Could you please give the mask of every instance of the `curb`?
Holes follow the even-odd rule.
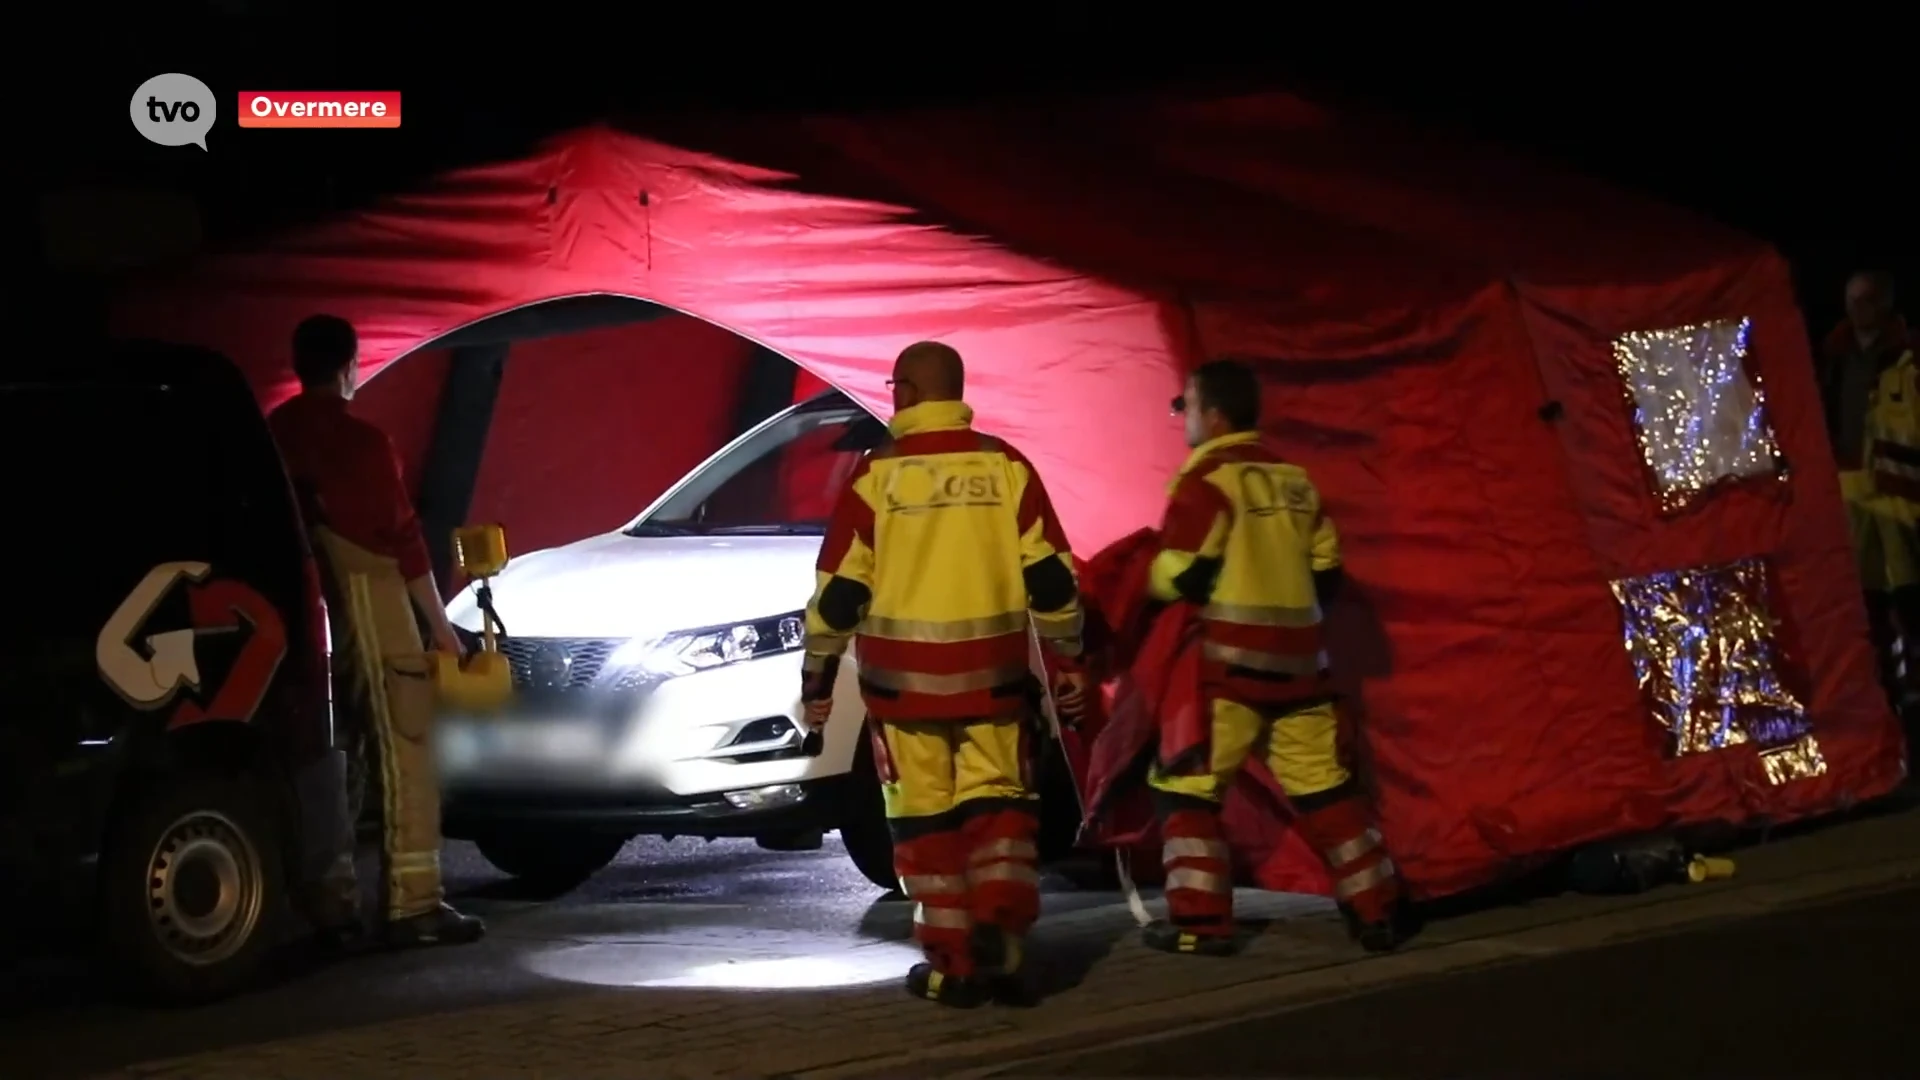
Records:
[[[1348,961],[1261,978],[1164,1002],[1120,1008],[1100,1015],[1050,1027],[1045,1034],[1019,1032],[970,1040],[961,1048],[936,1046],[896,1052],[787,1075],[783,1080],[853,1080],[861,1078],[945,1076],[958,1079],[1012,1076],[1015,1069],[1096,1044],[1146,1042],[1180,1028],[1204,1028],[1292,1010],[1425,977],[1599,947],[1674,932],[1699,923],[1753,916],[1833,897],[1888,890],[1920,879],[1920,856],[1745,885],[1730,884],[1706,893],[1677,893],[1672,899],[1638,904],[1624,910],[1577,917],[1507,933],[1498,933],[1415,947],[1404,952]]]

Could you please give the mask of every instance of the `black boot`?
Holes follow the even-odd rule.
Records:
[[[935,970],[932,964],[923,962],[915,965],[908,972],[905,985],[910,996],[957,1008],[974,1008],[984,1003],[989,996],[982,981],[976,977],[946,975]]]
[[[1155,921],[1142,929],[1142,940],[1148,947],[1170,953],[1224,957],[1234,955],[1238,950],[1238,944],[1234,936],[1195,934],[1165,921]]]
[[[1341,904],[1340,909],[1349,937],[1367,951],[1373,953],[1393,952],[1415,934],[1417,928],[1411,909],[1403,902],[1395,904],[1386,919],[1372,922],[1362,920],[1356,911],[1348,905]]]
[[[985,980],[988,993],[994,1002],[1011,1007],[1026,1008],[1038,1005],[1042,995],[1035,965],[1026,951],[1024,940],[998,927],[986,924],[976,924],[971,933],[970,948],[976,968]]]
[[[466,944],[478,941],[485,935],[485,924],[481,919],[461,913],[443,902],[436,910],[419,915],[389,921],[385,929],[386,942],[392,948],[420,947],[444,944]]]
[[[360,915],[356,896],[351,890],[329,885],[317,885],[304,891],[299,909],[314,930],[313,944],[326,956],[341,956],[360,951],[367,943],[370,935]]]

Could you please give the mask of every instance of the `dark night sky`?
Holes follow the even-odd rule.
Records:
[[[1799,52],[1759,49],[1706,22],[1649,37],[1615,6],[1565,5],[1572,27],[1551,49],[1528,44],[1524,25],[1472,32],[1440,23],[1357,36],[1352,28],[1280,26],[1273,16],[1116,27],[1089,7],[1063,4],[1017,23],[984,16],[933,35],[864,37],[854,28],[804,26],[796,15],[748,16],[745,9],[670,12],[624,5],[592,18],[563,3],[508,9],[458,28],[396,29],[391,15],[357,23],[351,9],[302,7],[300,23],[241,15],[200,22],[192,12],[261,7],[233,1],[180,6],[181,15],[93,38],[56,77],[38,145],[58,147],[37,166],[41,190],[91,183],[166,188],[195,194],[215,243],[347,206],[449,165],[508,154],[545,134],[610,112],[705,108],[835,109],[1156,85],[1276,86],[1357,100],[1507,144],[1699,210],[1772,240],[1795,262],[1810,320],[1820,329],[1835,316],[1841,277],[1856,265],[1888,266],[1918,289],[1911,177],[1896,168],[1920,118],[1912,64],[1848,60],[1817,34],[1796,35]],[[126,97],[146,77],[169,69],[194,73],[225,95],[245,84],[284,89],[358,88],[403,90],[405,125],[397,132],[248,132],[216,127],[208,152],[148,146],[128,128]]]

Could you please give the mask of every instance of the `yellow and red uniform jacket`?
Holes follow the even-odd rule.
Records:
[[[1816,374],[1836,462],[1843,474],[1872,467],[1873,438],[1862,438],[1864,424],[1869,423],[1877,399],[1885,399],[1886,373],[1913,349],[1906,320],[1896,316],[1867,355],[1863,355],[1850,320],[1842,320],[1823,341],[1816,360]],[[1849,400],[1849,374],[1864,376],[1865,400]],[[1858,419],[1848,414],[1857,409],[1865,412]],[[1865,371],[1853,367],[1863,363]]]
[[[1912,520],[1920,509],[1920,364],[1916,364],[1914,348],[1904,346],[1890,365],[1881,371],[1869,403],[1865,427],[1865,454],[1872,492],[1881,509],[1897,509],[1901,518]],[[1896,508],[1884,505],[1888,498],[1902,501]]]
[[[1304,703],[1329,693],[1321,630],[1321,592],[1332,587],[1340,567],[1339,541],[1332,521],[1323,514],[1318,493],[1304,469],[1285,461],[1253,431],[1210,440],[1195,450],[1173,484],[1150,577],[1151,593],[1160,600],[1186,599],[1203,607],[1202,675],[1208,694],[1262,709]]]
[[[928,402],[903,410],[889,423],[892,441],[870,453],[857,468],[836,504],[817,565],[817,588],[807,611],[806,668],[809,699],[828,696],[840,655],[855,636],[861,690],[871,715],[882,720],[974,719],[1017,713],[1028,706],[1031,626],[1063,658],[1080,654],[1081,614],[1070,550],[1039,476],[1029,461],[1005,442],[972,430],[972,409],[960,402]]]

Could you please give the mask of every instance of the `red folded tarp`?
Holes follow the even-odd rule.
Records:
[[[1157,533],[1143,529],[1112,545],[1081,565],[1082,586],[1088,610],[1089,646],[1097,658],[1095,673],[1107,686],[1082,724],[1065,741],[1070,758],[1086,792],[1084,842],[1132,852],[1136,878],[1154,880],[1159,874],[1158,832],[1152,802],[1142,780],[1165,727],[1195,723],[1205,705],[1200,693],[1197,610],[1191,604],[1148,605],[1146,591],[1147,569],[1157,549]],[[1291,829],[1289,804],[1263,763],[1250,762],[1224,801],[1222,823],[1241,883],[1271,890],[1328,894],[1332,884],[1318,855]]]
[[[1199,358],[1230,354],[1254,363],[1268,384],[1265,427],[1287,455],[1310,470],[1343,534],[1350,593],[1328,630],[1386,835],[1411,886],[1429,895],[1472,887],[1540,854],[1651,822],[1788,820],[1889,791],[1903,773],[1899,731],[1877,688],[1834,470],[1786,265],[1763,244],[1697,218],[1487,150],[1276,93],[1214,100],[1147,100],[786,122],[595,128],[556,138],[525,158],[469,169],[373,208],[216,259],[127,298],[120,328],[217,348],[240,362],[268,404],[290,391],[285,344],[299,318],[328,309],[360,325],[369,373],[455,329],[517,306],[586,293],[624,294],[666,305],[765,344],[885,415],[890,358],[914,339],[943,338],[964,353],[981,426],[1020,445],[1044,475],[1077,550],[1093,552],[1155,519],[1184,448],[1166,403]],[[1753,744],[1673,758],[1636,677],[1612,580],[1764,558],[1775,581],[1770,603],[1825,766],[1775,778]],[[1745,363],[1764,385],[1766,423],[1793,469],[1789,478],[1720,489],[1683,513],[1664,513],[1653,494],[1612,345],[1620,334],[1747,317],[1753,326]],[[631,407],[661,413],[691,408],[693,381]],[[560,428],[571,412],[529,411]]]

